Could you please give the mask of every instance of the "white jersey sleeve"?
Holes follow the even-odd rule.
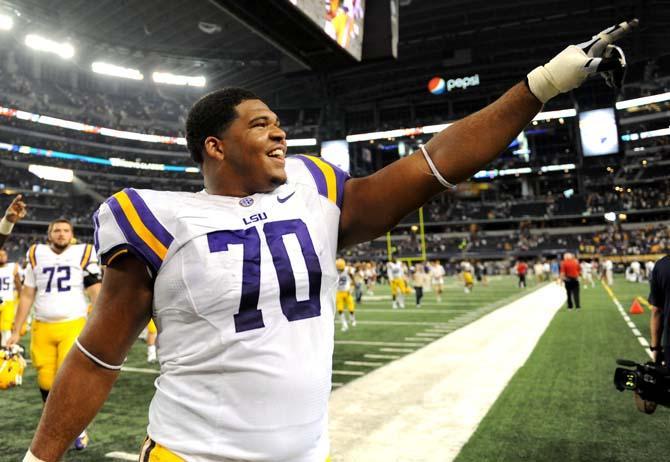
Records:
[[[93,217],[95,228],[94,236],[95,248],[102,264],[107,265],[120,256],[127,253],[133,254],[144,262],[155,277],[167,257],[168,251],[174,239],[173,233],[168,230],[164,223],[170,223],[175,211],[174,208],[179,206],[168,198],[175,193],[140,190],[127,188],[112,196],[100,206]]]
[[[33,244],[29,249],[26,255],[26,259],[27,259],[29,263],[26,267],[24,271],[24,276],[23,285],[28,287],[35,288],[36,286],[36,280],[34,270],[34,265],[33,263],[34,259],[34,255],[36,248],[36,244]]]

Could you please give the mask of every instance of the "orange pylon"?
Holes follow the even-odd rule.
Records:
[[[632,303],[629,311],[631,315],[632,314],[641,314],[645,313],[643,308],[637,299],[638,298],[635,298]]]

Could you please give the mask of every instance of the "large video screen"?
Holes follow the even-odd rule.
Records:
[[[345,172],[349,172],[350,166],[350,157],[348,143],[346,140],[335,140],[331,141],[323,141],[321,144],[321,157],[325,160],[338,167]]]
[[[619,142],[619,137],[614,108],[606,108],[589,111],[579,113],[579,125],[582,148],[584,157],[597,156],[617,153],[620,151]]]
[[[288,0],[322,29],[329,36],[356,59],[360,61],[362,53],[365,0]]]

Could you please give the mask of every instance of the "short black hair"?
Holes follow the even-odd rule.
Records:
[[[202,97],[193,105],[188,114],[186,124],[186,139],[191,158],[198,164],[202,164],[204,157],[203,151],[205,139],[210,136],[219,136],[226,131],[238,115],[235,108],[239,104],[245,100],[260,99],[251,91],[236,87],[229,87],[212,92]]]

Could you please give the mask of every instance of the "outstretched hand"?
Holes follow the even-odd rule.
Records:
[[[27,213],[27,209],[25,204],[23,201],[22,195],[18,194],[13,200],[7,209],[4,216],[10,223],[15,223],[25,217]]]
[[[578,87],[590,76],[601,72],[608,85],[617,88],[622,86],[626,64],[626,60],[622,49],[612,44],[631,32],[640,23],[636,18],[610,27],[602,31],[591,39],[576,45],[570,45],[546,64],[538,67],[528,74],[528,86],[532,93],[543,103],[560,93],[564,93]]]

